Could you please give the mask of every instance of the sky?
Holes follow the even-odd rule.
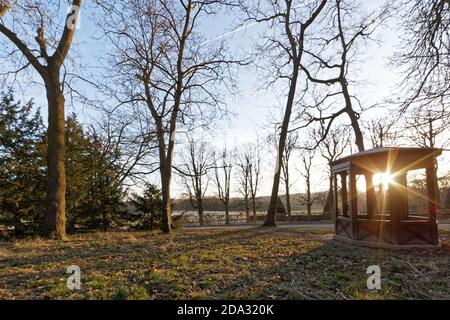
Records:
[[[219,121],[216,125],[220,130],[204,133],[204,138],[220,149],[225,145],[230,148],[255,141],[259,138],[263,152],[264,175],[261,196],[270,194],[272,179],[275,167],[273,147],[265,143],[264,139],[273,127],[273,122],[282,120],[285,100],[283,96],[270,91],[266,92],[255,90],[262,83],[260,78],[252,66],[239,71],[237,81],[240,93],[236,96],[228,96],[224,101],[232,115],[228,119]],[[365,62],[358,64],[358,72],[351,76],[360,81],[360,85],[355,89],[355,93],[365,106],[381,103],[384,99],[392,97],[394,90],[400,79],[399,74],[389,64],[389,60],[399,42],[399,33],[395,27],[395,22],[391,22],[379,29],[376,36],[380,44],[371,44],[364,49]],[[265,25],[253,24],[245,28],[239,28],[236,32],[236,25],[233,17],[227,14],[222,14],[211,19],[202,22],[201,30],[208,41],[226,41],[231,50],[237,55],[246,53],[251,50],[254,42],[258,40],[265,29]],[[90,66],[89,71],[99,64],[98,60],[106,50],[106,46],[94,38],[98,34],[98,30],[88,13],[82,11],[81,22],[76,34],[77,56],[81,57],[83,65]],[[326,163],[317,156],[313,169],[314,182],[313,187],[316,191],[327,189]],[[45,92],[41,86],[29,86],[24,94],[23,99],[35,98],[36,106],[42,108],[44,118],[46,114]],[[291,180],[295,182],[292,188],[292,192],[303,192],[305,188],[298,171],[300,167],[300,152],[293,156]],[[88,123],[92,122],[98,115],[90,109],[79,105],[68,106],[66,112],[75,112],[82,121]],[[376,9],[385,2],[378,0],[362,0],[363,7],[368,11]],[[388,113],[388,110],[379,108],[368,112],[362,116],[367,119]],[[175,196],[181,196],[184,191],[176,177],[173,191]],[[450,169],[447,164],[447,156],[443,156],[441,168],[442,172]],[[85,90],[90,94],[95,95],[95,90],[86,87]],[[148,178],[153,182],[158,183],[158,175]],[[214,187],[211,183],[209,194],[214,194]],[[179,147],[182,148],[182,140]]]

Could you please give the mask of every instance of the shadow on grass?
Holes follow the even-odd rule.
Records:
[[[446,244],[442,249],[434,250],[412,250],[390,251],[377,249],[343,246],[330,241],[326,241],[317,247],[292,254],[284,261],[268,268],[254,270],[251,274],[237,278],[229,285],[216,293],[215,299],[275,299],[298,300],[351,299],[439,299],[446,300],[450,299],[450,282],[449,256]],[[381,268],[382,289],[378,291],[372,291],[367,288],[367,268],[375,264]]]
[[[0,256],[0,287],[0,299],[3,291],[23,298],[48,296],[58,298],[71,298],[72,293],[64,289],[66,277],[65,270],[71,264],[79,265],[83,273],[83,291],[79,293],[81,298],[111,299],[120,288],[136,288],[145,298],[160,299],[220,298],[239,299],[341,299],[364,298],[449,298],[448,285],[449,271],[448,232],[444,236],[444,248],[438,251],[391,252],[373,249],[344,247],[329,242],[331,235],[329,231],[317,230],[264,228],[256,227],[251,229],[201,230],[177,231],[168,236],[155,232],[142,232],[82,235],[68,242],[19,243],[1,247]],[[379,265],[382,270],[383,291],[375,293],[368,292],[366,285],[366,270],[369,265]]]

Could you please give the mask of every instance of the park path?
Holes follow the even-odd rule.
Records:
[[[333,229],[335,224],[327,223],[311,223],[309,224],[281,224],[277,227],[281,229],[302,228],[308,229],[313,228],[318,228]],[[260,226],[256,224],[252,224],[250,225],[246,225],[212,226],[206,226],[202,227],[198,226],[188,227],[181,228],[187,230],[210,229],[251,229]],[[445,223],[439,223],[439,230],[450,230],[450,222],[446,221]]]

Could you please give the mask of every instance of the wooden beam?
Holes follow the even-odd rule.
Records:
[[[393,180],[389,187],[389,199],[390,217],[392,225],[392,237],[395,244],[401,244],[402,234],[402,229],[401,222],[407,219],[408,211],[407,183],[407,178],[406,174],[399,175],[392,178]]]
[[[357,192],[356,175],[351,171],[349,172],[350,182],[350,210],[352,222],[352,237],[353,239],[357,239],[358,235],[357,236],[358,224],[358,205],[357,207],[358,196]]]
[[[341,180],[342,186],[341,190],[342,208],[343,216],[345,217],[349,217],[349,212],[348,199],[347,194],[348,196],[347,183],[347,174],[345,173],[346,174],[341,174]]]
[[[367,213],[369,219],[372,219],[373,217],[376,213],[376,208],[377,208],[376,204],[376,200],[374,187],[373,180],[373,173],[367,173],[363,176],[365,176],[366,184],[366,193]]]

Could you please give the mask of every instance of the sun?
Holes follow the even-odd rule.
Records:
[[[373,178],[373,184],[376,185],[383,185],[383,189],[387,189],[389,186],[393,181],[393,175],[392,175],[388,172],[384,173],[379,173],[374,175]]]

